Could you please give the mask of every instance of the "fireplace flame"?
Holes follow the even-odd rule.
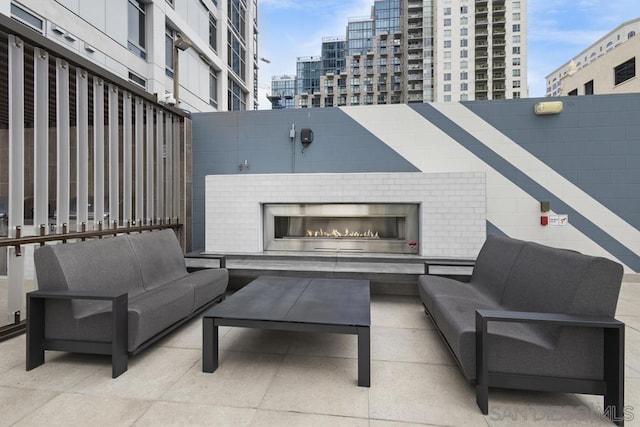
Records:
[[[347,227],[342,234],[337,228],[330,231],[326,231],[321,228],[318,230],[314,230],[306,229],[306,237],[315,238],[361,238],[378,239],[379,237],[378,232],[373,232],[370,228],[366,232],[350,231]]]

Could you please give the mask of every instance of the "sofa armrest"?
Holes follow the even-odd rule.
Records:
[[[604,407],[613,410],[613,414],[621,415],[624,404],[624,378],[625,324],[614,318],[599,316],[587,316],[556,313],[526,312],[491,310],[476,310],[476,347],[477,403],[484,414],[488,414],[488,387],[495,386],[514,388],[521,379],[517,376],[502,376],[502,379],[488,371],[488,360],[487,339],[489,322],[511,322],[602,329],[604,333],[604,339],[602,348],[604,363]],[[555,384],[551,391],[565,391],[566,382],[555,379]]]
[[[461,259],[428,259],[424,261],[424,275],[452,275],[448,273],[433,273],[430,271],[431,267],[459,268],[469,267],[474,268],[476,260],[471,259],[467,260]],[[461,275],[457,272],[454,272],[453,275]]]
[[[200,252],[193,252],[185,255],[185,262],[188,270],[196,270],[206,268],[226,268],[226,255],[221,255],[204,253]],[[217,260],[217,265],[212,264],[210,260]]]
[[[508,311],[496,310],[476,310],[476,327],[478,320],[485,324],[490,321],[529,323],[539,323],[554,324],[562,326],[573,326],[603,328],[624,328],[624,323],[616,319],[602,316],[587,316],[556,313],[534,312]]]
[[[46,348],[45,327],[45,300],[106,300],[112,302],[112,340],[109,352],[112,356],[112,376],[115,378],[127,369],[128,318],[128,294],[121,291],[98,290],[94,291],[56,291],[38,290],[27,293],[27,352],[26,369],[30,370],[44,363],[44,352]],[[102,352],[96,350],[96,354]]]

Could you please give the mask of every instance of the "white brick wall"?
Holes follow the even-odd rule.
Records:
[[[254,253],[263,251],[262,203],[416,203],[420,205],[420,255],[438,257],[475,257],[486,237],[486,181],[484,172],[464,172],[460,173],[387,173],[281,174],[213,175],[206,177],[205,236],[205,251],[219,253]]]

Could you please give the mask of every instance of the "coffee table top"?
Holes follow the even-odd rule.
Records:
[[[225,300],[205,312],[203,317],[252,320],[294,322],[362,326],[370,326],[370,284],[368,280],[266,276],[260,276]]]

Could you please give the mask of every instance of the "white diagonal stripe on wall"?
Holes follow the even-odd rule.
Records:
[[[571,248],[588,254],[602,256],[620,261],[614,256],[572,226],[552,228],[540,226],[539,219],[540,215],[539,202],[461,145],[457,141],[405,104],[379,106],[375,108],[359,107],[340,107],[344,112],[416,167],[424,172],[477,172],[482,171],[486,173],[487,219],[511,237],[527,240],[533,240],[553,246]],[[631,272],[629,267],[625,265],[625,270]]]
[[[516,143],[497,129],[460,103],[450,103],[446,104],[433,104],[434,107],[512,165],[562,200],[590,221],[635,253],[640,253],[640,231],[628,223],[574,184]]]

